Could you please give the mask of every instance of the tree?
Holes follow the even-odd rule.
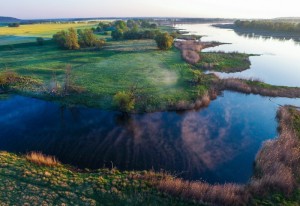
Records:
[[[114,25],[117,31],[119,29],[124,31],[128,30],[128,28],[126,22],[121,20],[119,20],[115,22]]]
[[[67,37],[68,36],[66,31],[61,31],[57,32],[57,33],[53,35],[53,39],[61,48],[65,48],[65,45]]]
[[[137,26],[136,22],[134,20],[130,19],[128,20],[127,21],[127,27],[131,29],[136,26]]]
[[[134,96],[132,92],[128,92],[123,91],[119,92],[114,96],[114,102],[118,107],[121,111],[125,112],[129,112],[133,110],[135,106],[135,100]]]
[[[149,28],[150,26],[150,25],[149,21],[145,20],[142,20],[141,25],[141,27],[145,28]]]
[[[111,35],[114,40],[118,40],[123,38],[123,30],[119,29],[114,30],[116,31],[112,31]]]
[[[163,50],[167,50],[171,48],[173,44],[174,38],[170,35],[167,33],[160,33],[162,34],[158,34],[155,38],[155,40],[159,49]]]
[[[91,47],[96,46],[96,42],[98,41],[97,37],[93,32],[91,29],[87,29],[83,30],[79,30],[78,33],[78,41],[81,47]]]
[[[75,50],[80,48],[80,46],[78,42],[78,38],[76,30],[72,28],[71,28],[67,31],[62,31],[58,32],[54,35],[53,36],[53,40],[62,48],[71,50]]]
[[[152,29],[157,29],[157,24],[153,23],[150,25],[151,30]]]
[[[65,45],[66,48],[70,50],[76,50],[80,48],[80,46],[78,42],[78,38],[76,30],[74,28],[70,28],[68,31],[66,40]]]

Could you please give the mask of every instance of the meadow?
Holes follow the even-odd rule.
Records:
[[[68,28],[73,27],[79,29],[91,28],[97,25],[94,23],[85,22],[81,22],[79,23],[52,23],[34,24],[22,25],[19,27],[9,27],[6,25],[2,25],[4,26],[0,28],[0,46],[3,45],[8,45],[24,43],[35,42],[37,37],[41,37],[45,39],[51,39],[53,34],[54,34],[59,31],[63,30],[67,30]]]
[[[182,100],[190,101],[195,99],[197,95],[197,89],[189,85],[188,80],[192,78],[192,73],[189,69],[189,65],[180,59],[180,52],[175,49],[167,51],[161,51],[157,49],[154,40],[132,40],[128,41],[109,41],[103,50],[82,49],[77,51],[61,50],[51,41],[46,42],[44,46],[39,46],[35,43],[28,43],[22,44],[1,46],[0,51],[1,71],[5,70],[14,71],[21,75],[33,77],[42,81],[46,89],[53,79],[53,75],[62,85],[65,75],[65,69],[67,65],[71,65],[72,69],[72,80],[86,91],[84,94],[69,96],[63,99],[66,102],[110,109],[112,108],[112,98],[117,92],[130,89],[131,87],[136,86],[140,95],[144,95],[145,104],[155,107],[164,107],[177,101]],[[154,108],[147,108],[150,110],[156,109]]]

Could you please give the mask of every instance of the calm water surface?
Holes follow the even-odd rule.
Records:
[[[185,29],[193,34],[203,35],[207,35],[201,39],[204,41],[218,41],[232,44],[223,45],[213,48],[207,49],[204,51],[220,51],[231,52],[235,51],[248,53],[251,54],[259,54],[262,56],[255,56],[250,58],[252,64],[250,69],[245,71],[232,74],[216,73],[223,77],[241,77],[246,78],[253,77],[274,85],[295,86],[300,87],[300,43],[293,40],[282,40],[271,38],[259,37],[261,36],[252,37],[252,35],[247,36],[243,35],[239,35],[231,29],[222,29],[213,27],[208,24],[185,24],[183,25],[178,25],[176,28]]]
[[[0,150],[22,153],[29,151],[39,151],[56,156],[64,163],[70,164],[83,168],[90,168],[111,167],[112,164],[118,168],[124,170],[164,169],[187,179],[201,179],[211,182],[245,182],[251,177],[253,161],[258,150],[264,140],[275,137],[277,124],[275,116],[279,104],[288,104],[300,105],[300,99],[291,100],[284,98],[276,98],[271,100],[257,95],[245,95],[226,91],[223,96],[212,102],[209,107],[198,111],[191,111],[179,113],[173,112],[160,112],[148,114],[137,114],[126,117],[119,113],[79,107],[66,108],[58,104],[20,96],[4,96],[0,102]]]
[[[159,170],[163,169],[187,179],[197,180],[201,179],[213,183],[236,182],[247,182],[252,175],[254,157],[264,141],[276,137],[277,122],[275,118],[278,105],[290,104],[300,106],[300,99],[274,98],[270,99],[256,95],[247,95],[231,92],[225,92],[206,108],[198,111],[176,112],[162,112],[125,116],[117,112],[106,111],[79,107],[66,108],[58,104],[20,96],[8,96],[0,95],[0,149],[18,153],[25,153],[29,151],[40,151],[46,154],[54,155],[64,163],[84,168],[116,167],[123,170],[145,170],[152,169]],[[252,64],[251,69],[241,73],[232,74],[228,76],[258,77],[272,84],[294,86],[300,86],[300,50],[299,45],[292,41],[281,41],[272,39],[250,38],[239,36],[230,30],[219,29],[204,25],[181,25],[180,28],[184,28],[199,34],[206,34],[205,41],[214,40],[232,43],[231,45],[225,45],[209,50],[238,51],[263,55],[258,57],[251,57]]]

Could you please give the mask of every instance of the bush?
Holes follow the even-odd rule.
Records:
[[[97,37],[93,32],[91,29],[84,29],[86,30],[81,31],[83,30],[78,30],[78,34],[79,38],[78,36],[79,45],[82,47],[92,47],[96,46],[97,41],[98,41]]]
[[[155,40],[159,49],[163,50],[167,50],[171,48],[173,44],[174,38],[170,35],[167,33],[160,33],[162,34],[158,34],[155,38]]]
[[[95,47],[98,49],[104,48],[102,47],[105,45],[106,41],[104,39],[100,39],[95,42]]]
[[[131,92],[127,92],[121,91],[123,92],[118,92],[114,97],[114,102],[118,107],[121,111],[125,112],[129,112],[133,110],[135,106],[135,100],[134,96]]]
[[[38,37],[37,39],[36,37],[37,44],[41,46],[44,45],[44,39],[42,37]]]
[[[8,24],[8,27],[19,27],[21,25],[18,23],[12,23]]]
[[[9,86],[18,82],[20,78],[18,74],[14,72],[10,71],[6,71],[0,74],[0,87],[4,88]]]
[[[123,38],[123,30],[119,29],[115,29],[117,30],[112,31],[111,35],[114,40],[118,40]]]
[[[72,28],[71,28],[67,31],[63,31],[57,32],[57,33],[53,35],[53,40],[62,48],[72,50],[76,50],[80,48],[80,46],[78,42],[78,38],[76,30]]]

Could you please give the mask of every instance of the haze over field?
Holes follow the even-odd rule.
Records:
[[[42,3],[35,0],[25,0],[21,1],[17,0],[1,0],[0,12],[1,16],[11,16],[24,19],[45,18],[60,18],[83,17],[211,17],[234,18],[269,18],[291,16],[299,16],[299,9],[300,3],[296,0],[287,0],[283,2],[280,0],[266,0],[262,1],[258,0],[247,1],[233,0],[226,0],[222,1],[216,0],[190,0],[186,1],[180,0],[166,0],[162,1],[156,0],[149,1],[129,0],[125,1],[121,0],[102,1],[94,0],[87,0],[83,1],[77,0],[66,0],[62,1],[56,0],[44,0]]]

